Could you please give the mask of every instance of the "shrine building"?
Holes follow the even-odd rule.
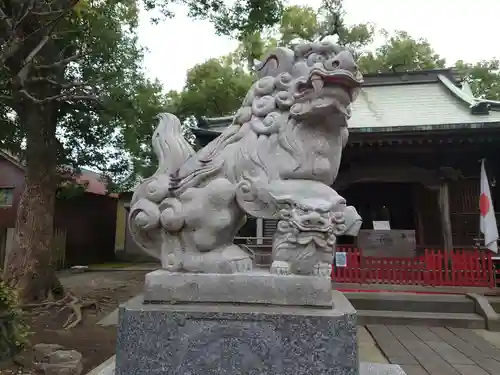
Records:
[[[355,206],[363,219],[363,226],[358,238],[339,238],[339,244],[363,247],[366,255],[395,256],[412,257],[425,248],[455,249],[471,248],[477,243],[479,235],[479,191],[480,159],[486,158],[486,168],[491,184],[493,202],[500,213],[500,188],[496,185],[500,178],[500,167],[497,161],[500,155],[500,102],[474,97],[468,85],[460,82],[454,69],[442,69],[366,75],[362,90],[352,109],[353,116],[349,121],[350,137],[343,154],[339,175],[333,186],[351,205]],[[193,130],[199,145],[203,146],[218,136],[233,121],[231,117],[203,118]],[[254,239],[258,245],[269,244],[276,226],[275,220],[250,220],[240,233],[241,239]]]

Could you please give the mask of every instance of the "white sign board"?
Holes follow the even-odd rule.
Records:
[[[389,230],[391,229],[389,221],[373,221],[373,229],[376,230]]]
[[[345,252],[336,252],[335,255],[335,265],[338,267],[347,267],[347,253]]]
[[[360,230],[357,239],[357,245],[362,251],[364,256],[404,257],[415,257],[416,245],[415,230]]]

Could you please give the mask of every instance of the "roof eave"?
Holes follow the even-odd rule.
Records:
[[[192,131],[194,135],[209,136],[217,136],[223,133],[221,132],[223,131],[216,130],[212,130],[204,128],[192,128],[191,131]]]
[[[229,116],[213,117],[209,118],[204,116],[200,118],[199,118],[197,123],[195,127],[193,127],[193,131],[196,129],[208,129],[212,127],[220,127],[221,125],[225,126],[226,125],[228,126],[232,124],[234,117],[235,116]]]
[[[433,131],[458,130],[483,129],[500,129],[500,122],[481,122],[479,121],[474,123],[462,123],[440,124],[425,125],[405,126],[374,127],[349,128],[349,133],[389,133],[408,132],[413,133]]]
[[[439,81],[449,90],[451,94],[468,106],[471,114],[484,115],[489,114],[489,110],[500,111],[500,101],[484,99],[477,98],[473,96],[469,89],[465,90],[458,87],[446,76],[439,74],[438,77]]]
[[[19,159],[12,155],[8,152],[4,150],[0,150],[0,156],[4,157],[5,159],[20,169],[24,171],[25,171],[25,167],[24,165]]]

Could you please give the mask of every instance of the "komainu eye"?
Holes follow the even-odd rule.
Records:
[[[310,66],[314,65],[316,63],[322,63],[325,61],[325,57],[323,55],[316,53],[311,53],[307,58],[307,64]]]
[[[340,64],[339,60],[335,58],[332,58],[325,61],[324,65],[327,70],[333,70],[337,69],[340,65]]]

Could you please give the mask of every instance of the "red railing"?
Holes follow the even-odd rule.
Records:
[[[425,249],[424,255],[412,258],[376,257],[362,256],[362,250],[354,248],[337,248],[337,252],[346,252],[347,267],[338,267],[334,265],[332,269],[332,280],[341,283],[388,284],[440,286],[458,286],[495,287],[495,270],[493,266],[491,253],[478,250],[457,250],[449,251],[430,249]]]

